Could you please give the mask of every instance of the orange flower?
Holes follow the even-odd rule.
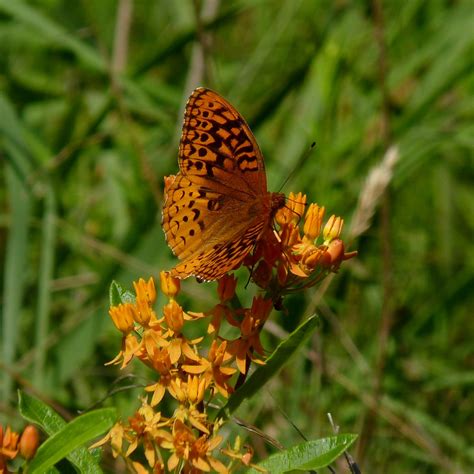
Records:
[[[156,300],[156,291],[153,278],[150,278],[146,283],[144,279],[140,278],[138,282],[133,282],[136,293],[136,303],[132,307],[134,310],[134,318],[137,323],[146,328],[152,323],[156,322],[156,316],[152,308]]]
[[[150,466],[153,467],[155,462],[154,435],[159,428],[166,426],[170,424],[170,420],[161,416],[161,413],[155,412],[151,406],[143,398],[141,406],[133,416],[129,418],[129,423],[130,427],[134,432],[127,437],[130,444],[126,452],[125,456],[128,457],[133,453],[140,443],[144,446],[145,456]]]
[[[178,371],[174,367],[171,361],[169,353],[166,348],[160,348],[156,347],[152,355],[151,360],[153,368],[159,373],[160,377],[159,381],[144,388],[148,392],[153,392],[152,398],[150,404],[153,407],[160,403],[175,377],[177,377]]]
[[[19,434],[11,430],[10,426],[7,426],[5,433],[3,432],[3,428],[0,424],[0,468],[6,465],[6,460],[11,460],[15,458],[18,454],[19,448],[18,444],[20,436]]]
[[[323,231],[323,237],[325,241],[325,244],[327,244],[333,240],[339,238],[343,225],[343,219],[334,215],[332,215],[326,224]]]
[[[237,279],[232,275],[225,275],[218,280],[218,288],[217,290],[220,301],[223,303],[230,300],[234,297],[237,283]]]
[[[233,356],[227,351],[227,341],[223,341],[220,345],[215,339],[212,344],[207,358],[201,358],[198,364],[192,365],[183,365],[182,368],[187,372],[193,374],[203,374],[209,385],[213,383],[215,387],[223,396],[227,398],[233,389],[227,382],[230,377],[236,372],[235,368],[225,366],[224,364],[228,363]]]
[[[306,196],[299,192],[296,196],[294,193],[290,192],[285,207],[278,210],[275,216],[276,221],[281,227],[292,222],[297,222],[302,217],[304,210],[306,202]]]
[[[172,454],[168,460],[167,467],[171,471],[177,467],[180,461],[184,461],[183,472],[211,472],[211,470],[223,474],[228,472],[227,468],[219,461],[212,456],[212,452],[222,441],[222,436],[214,436],[210,438],[206,435],[197,438],[189,427],[187,427],[181,420],[176,420],[173,426],[173,447],[171,448]]]
[[[117,422],[111,429],[104,437],[92,445],[90,449],[96,448],[101,446],[108,442],[110,442],[112,449],[112,453],[115,458],[122,453],[122,448],[125,431],[124,427],[121,422]]]
[[[142,300],[148,304],[149,306],[153,306],[156,301],[156,295],[157,297],[154,281],[151,276],[147,282],[141,278],[137,282],[133,282],[136,293],[137,300]]]
[[[140,344],[136,338],[133,334],[126,334],[122,339],[122,348],[115,358],[104,364],[107,365],[118,365],[122,360],[121,370],[128,365],[132,358],[136,355],[140,348]]]
[[[173,298],[179,293],[180,289],[180,280],[176,278],[170,276],[170,272],[162,271],[160,273],[161,290],[167,297]]]
[[[273,303],[271,299],[266,300],[261,297],[254,297],[251,310],[246,310],[242,323],[240,325],[241,337],[229,343],[229,353],[235,356],[237,366],[240,372],[246,374],[248,362],[251,360],[257,363],[264,363],[252,356],[254,351],[263,356],[264,351],[260,341],[260,332],[263,325],[268,317],[273,306]]]
[[[114,306],[109,309],[109,314],[114,324],[119,330],[125,334],[127,334],[133,330],[134,326],[134,314],[133,305],[130,303],[125,303]]]
[[[301,240],[299,229],[294,223],[291,223],[282,228],[280,235],[281,241],[284,247],[292,247],[299,244]]]
[[[231,310],[223,304],[219,304],[214,307],[210,313],[212,316],[211,320],[209,323],[207,333],[211,334],[215,332],[218,333],[223,320],[226,319],[228,320],[231,316]]]
[[[169,329],[170,329],[175,333],[179,334],[183,327],[184,321],[184,317],[182,308],[177,304],[175,300],[171,300],[170,302],[163,307],[163,313],[167,324]]]
[[[304,226],[304,232],[305,236],[308,240],[312,242],[319,236],[325,209],[324,207],[320,207],[316,204],[311,203],[309,207],[306,214]]]
[[[204,398],[205,391],[210,383],[207,380],[198,376],[188,375],[186,381],[176,377],[171,383],[169,388],[170,394],[182,404],[186,404],[194,406],[201,402]]]

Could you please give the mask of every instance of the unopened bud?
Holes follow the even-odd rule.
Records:
[[[323,231],[323,236],[326,244],[335,239],[339,237],[342,230],[343,224],[343,219],[334,215],[332,215],[326,224]]]
[[[329,243],[327,251],[331,258],[331,265],[337,268],[339,267],[341,263],[344,259],[344,245],[343,241],[339,239],[335,239]]]
[[[311,204],[308,209],[305,219],[304,228],[304,234],[310,241],[314,241],[318,237],[320,233],[322,221],[324,215],[325,209],[324,207],[320,207],[316,204]]]
[[[170,272],[161,271],[160,274],[161,289],[164,294],[169,297],[173,298],[179,293],[180,289],[180,280],[171,276]]]
[[[21,436],[19,447],[21,456],[26,459],[29,460],[33,458],[39,445],[39,434],[37,429],[32,425],[28,425],[24,430]]]
[[[171,300],[170,302],[163,307],[163,311],[166,322],[169,328],[178,333],[181,332],[184,322],[183,309],[178,304],[175,300]]]
[[[262,288],[266,288],[271,278],[272,274],[272,270],[268,263],[263,260],[261,260],[252,275],[254,281],[258,286]]]
[[[112,306],[109,310],[109,314],[114,324],[122,333],[126,334],[130,333],[133,329],[134,325],[134,313],[132,304],[128,303],[120,304],[116,306]]]
[[[218,284],[218,288],[217,290],[220,301],[223,303],[230,300],[234,297],[237,283],[237,279],[232,275],[226,275],[219,279]]]

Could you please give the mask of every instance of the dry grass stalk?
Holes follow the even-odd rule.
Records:
[[[353,217],[349,235],[351,239],[356,238],[366,231],[370,227],[373,216],[378,205],[385,191],[392,180],[394,168],[399,158],[399,154],[398,147],[394,145],[387,150],[380,164],[376,165],[369,173],[359,197],[359,201]]]

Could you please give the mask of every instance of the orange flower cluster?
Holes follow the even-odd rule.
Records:
[[[180,289],[180,281],[161,271],[161,290],[168,300],[158,315],[154,309],[157,293],[153,279],[134,282],[136,298],[122,298],[122,303],[111,307],[109,313],[116,327],[123,333],[122,350],[109,364],[120,364],[124,369],[135,357],[156,372],[158,379],[144,388],[146,393],[138,410],[126,423],[118,422],[107,435],[94,446],[110,442],[114,456],[121,455],[133,472],[182,472],[186,473],[209,472],[228,473],[236,462],[250,465],[251,453],[228,447],[220,452],[230,460],[226,465],[212,454],[222,443],[223,439],[218,433],[223,421],[211,418],[206,408],[215,397],[228,398],[235,388],[231,382],[237,380],[237,373],[246,374],[250,360],[262,362],[254,357],[254,352],[263,357],[264,352],[259,339],[259,333],[272,308],[272,301],[255,297],[251,308],[235,310],[231,309],[230,302],[235,295],[236,279],[227,275],[218,282],[219,303],[208,313],[185,312],[175,299]],[[193,323],[202,324],[203,318],[208,318],[207,339],[203,344],[204,337],[189,339],[183,332],[185,325],[187,332]],[[239,336],[234,339],[225,339],[218,334],[223,320],[238,328]],[[176,407],[169,418],[156,409],[166,396],[175,400]],[[131,457],[135,452],[144,454],[148,467]]]
[[[337,272],[343,260],[354,257],[358,252],[345,253],[344,242],[339,238],[343,225],[343,219],[332,215],[323,228],[324,207],[320,207],[316,204],[310,204],[306,212],[304,220],[301,224],[306,204],[306,195],[290,193],[285,207],[278,210],[275,216],[275,220],[278,225],[279,229],[269,229],[267,233],[259,242],[254,252],[245,259],[244,264],[252,269],[252,278],[257,285],[265,290],[271,295],[274,302],[278,301],[286,294],[293,293],[312,286],[324,279],[331,272]]]
[[[33,458],[39,445],[39,434],[37,430],[33,425],[29,425],[26,427],[21,435],[11,430],[9,426],[3,432],[3,428],[0,424],[0,474],[12,472],[8,468],[7,463],[20,455],[26,460],[29,460]]]

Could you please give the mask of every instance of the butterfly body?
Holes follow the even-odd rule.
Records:
[[[173,252],[182,260],[171,272],[172,276],[183,278],[193,275],[203,280],[215,280],[240,264],[271,224],[275,212],[285,204],[285,196],[280,193],[269,193],[267,189],[263,158],[254,137],[245,121],[232,105],[210,89],[198,88],[193,92],[186,106],[182,136],[179,149],[179,165],[180,171],[166,188],[166,198],[163,210],[162,223],[167,241]]]

